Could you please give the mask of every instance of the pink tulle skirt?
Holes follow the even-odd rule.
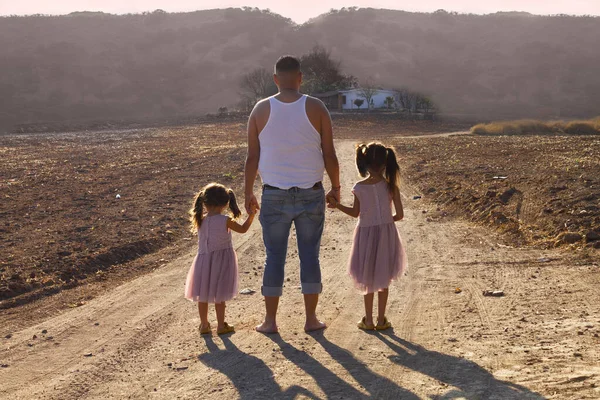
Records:
[[[388,287],[392,281],[397,279],[407,269],[407,259],[403,244],[394,223],[365,227],[356,227],[354,234],[354,239],[349,261],[348,272],[353,279],[357,288],[364,294],[377,292]]]
[[[213,303],[219,303],[230,300],[237,294],[238,288],[238,268],[237,257],[232,247],[226,249],[213,251],[205,254],[197,254],[188,273],[185,288],[185,298],[196,302]]]

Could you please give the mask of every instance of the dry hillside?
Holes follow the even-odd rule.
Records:
[[[317,43],[331,50],[334,57],[342,61],[343,71],[363,79],[370,77],[386,87],[408,87],[430,94],[444,113],[479,118],[551,117],[562,118],[596,116],[600,90],[600,54],[595,49],[600,30],[600,18],[562,16],[544,17],[518,13],[504,13],[482,16],[437,12],[432,14],[370,9],[344,9],[326,14],[299,26],[290,20],[269,12],[246,8],[170,14],[162,12],[121,16],[98,13],[80,13],[57,17],[40,16],[0,18],[0,93],[0,128],[10,128],[17,124],[54,121],[111,120],[197,116],[238,102],[238,78],[248,69],[260,66],[269,67],[281,53],[303,54]]]

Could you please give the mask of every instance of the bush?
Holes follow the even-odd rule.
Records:
[[[576,135],[591,135],[600,134],[600,130],[597,129],[594,125],[594,121],[573,121],[568,123],[564,129],[564,132],[569,134]]]
[[[550,121],[526,120],[506,121],[494,122],[483,124],[477,124],[471,128],[471,133],[478,135],[553,135],[560,134],[583,135],[600,135],[600,117],[595,119],[587,121],[572,121],[568,122],[560,121]]]

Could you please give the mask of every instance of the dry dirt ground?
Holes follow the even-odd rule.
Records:
[[[92,281],[102,281],[109,275],[130,275],[132,270],[146,271],[161,264],[162,257],[140,263],[139,258],[169,246],[183,246],[182,239],[192,239],[186,230],[187,222],[186,214],[194,194],[200,185],[198,175],[209,181],[213,179],[235,187],[241,176],[245,154],[245,127],[240,122],[168,129],[146,129],[133,131],[16,135],[0,137],[0,153],[3,159],[0,169],[2,194],[0,209],[0,244],[4,249],[0,264],[0,308],[8,308],[51,293]]]
[[[362,298],[354,292],[345,271],[354,220],[329,210],[322,246],[323,291],[318,312],[330,327],[322,333],[304,334],[297,253],[290,247],[286,286],[279,314],[280,335],[264,336],[252,330],[264,313],[260,295],[241,295],[228,304],[227,315],[238,331],[225,337],[200,337],[196,329],[199,322],[194,304],[182,299],[183,281],[196,249],[191,249],[149,273],[110,289],[79,307],[43,316],[30,317],[32,310],[2,318],[0,360],[0,397],[9,399],[152,398],[230,398],[367,399],[591,399],[600,397],[600,303],[597,290],[600,279],[597,262],[574,261],[561,250],[507,247],[495,231],[456,219],[427,219],[433,204],[413,199],[417,191],[407,184],[402,187],[406,212],[405,220],[397,224],[408,248],[410,272],[391,288],[388,315],[395,329],[371,334],[359,331],[354,324],[362,315]],[[249,233],[234,237],[240,264],[241,286],[259,290],[263,258],[260,229],[257,222]],[[337,142],[342,168],[342,181],[347,202],[354,177],[353,141]],[[484,289],[503,289],[505,297],[483,297]],[[13,323],[22,318],[27,324]]]
[[[509,233],[512,243],[540,245],[550,247],[571,245],[578,253],[598,256],[600,245],[600,138],[596,136],[462,136],[455,136],[394,140],[403,168],[402,174],[407,181],[413,182],[424,199],[433,200],[443,208],[442,213],[452,213],[492,227],[504,233]],[[438,213],[430,218],[440,217]]]
[[[0,137],[0,187],[2,191],[0,206],[0,246],[5,249],[0,261],[0,309],[12,308],[50,294],[61,293],[59,306],[77,306],[84,303],[107,286],[158,267],[172,257],[173,248],[188,248],[192,237],[188,234],[186,213],[195,192],[201,186],[214,180],[240,189],[245,153],[245,121],[237,119],[223,121],[215,120],[192,126],[108,131],[9,135]],[[356,116],[344,114],[335,116],[336,127],[347,138],[358,137],[365,132],[375,132],[380,135],[394,136],[417,132],[422,134],[448,131],[465,126],[454,123],[399,120],[396,115],[378,114]],[[65,296],[62,292],[92,282],[96,284],[86,292]]]

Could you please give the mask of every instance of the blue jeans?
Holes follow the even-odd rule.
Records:
[[[322,292],[321,273],[319,259],[319,252],[325,217],[325,196],[323,186],[320,184],[310,189],[291,188],[287,190],[265,187],[262,192],[261,207],[259,219],[262,227],[264,244],[266,251],[266,259],[261,292],[263,296],[280,297],[282,292],[289,234],[292,223],[295,225],[300,263],[300,275],[302,294],[318,294]]]

